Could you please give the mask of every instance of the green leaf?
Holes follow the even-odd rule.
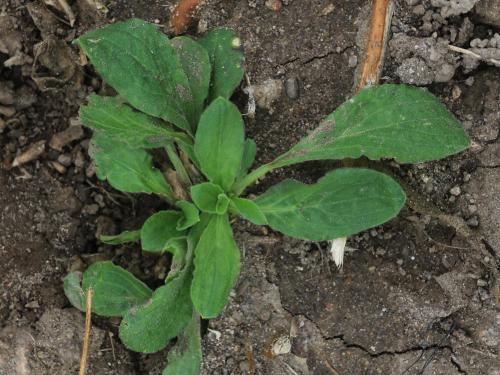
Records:
[[[243,64],[244,62],[244,56],[241,50],[241,41],[231,29],[225,28],[217,28],[208,32],[199,42],[208,52],[212,68],[212,75],[209,99],[210,102],[218,97],[222,97],[229,99],[232,94],[243,78],[244,70]]]
[[[194,118],[190,120],[194,130],[196,127],[200,116],[203,110],[205,101],[208,95],[211,75],[211,67],[209,57],[207,51],[198,43],[192,39],[186,36],[182,36],[171,39],[171,43],[180,59],[184,71],[188,79],[191,91],[193,95]]]
[[[160,171],[153,167],[151,155],[141,149],[132,149],[121,143],[113,141],[100,134],[94,134],[90,144],[89,153],[95,164],[97,177],[103,180],[108,180],[109,184],[115,188],[124,192],[133,193],[154,193],[164,197],[169,200],[173,200],[173,195],[171,190]]]
[[[177,343],[170,351],[167,358],[168,362],[167,366],[163,372],[163,375],[198,375],[200,370],[202,359],[201,339],[200,330],[200,318],[197,313],[193,313],[193,317],[189,323],[179,336]]]
[[[191,186],[191,197],[193,201],[200,210],[204,212],[216,214],[217,212],[217,203],[219,199],[219,195],[224,193],[223,189],[219,186],[215,184],[208,182],[207,182]]]
[[[191,290],[191,298],[196,309],[204,319],[213,318],[217,317],[224,307],[227,301],[230,292],[237,280],[240,268],[240,254],[233,237],[227,214],[225,215],[213,215],[210,220],[202,235],[195,250],[195,268]]]
[[[125,231],[117,235],[101,235],[99,238],[100,241],[106,244],[113,245],[117,245],[132,242],[138,241],[140,238],[140,230],[136,230],[134,231]]]
[[[387,175],[367,169],[355,169],[343,168],[328,173],[315,184],[309,185],[293,180],[286,180],[274,186],[255,200],[272,228],[290,236],[315,241],[328,240],[348,236],[381,224],[396,216],[404,204],[405,200],[405,194],[399,185]]]
[[[221,215],[225,214],[227,212],[230,202],[230,200],[225,193],[223,193],[218,195],[217,199],[216,208],[215,207],[216,214]]]
[[[253,223],[257,225],[267,225],[267,220],[265,216],[262,212],[258,205],[253,201],[248,199],[233,197],[231,200],[231,207],[235,212],[237,214]]]
[[[91,288],[93,290],[92,311],[98,315],[107,316],[123,316],[130,308],[143,303],[151,297],[152,291],[141,281],[136,278],[129,272],[109,261],[104,261],[95,263],[86,270],[83,276],[83,290],[86,291]]]
[[[210,104],[201,117],[196,135],[194,150],[203,172],[210,181],[221,186],[224,190],[228,191],[237,176],[241,163],[243,151],[244,139],[244,127],[242,119],[237,107],[226,99],[218,98]]]
[[[246,139],[244,145],[244,149],[241,163],[237,178],[239,179],[243,177],[248,171],[252,165],[255,159],[257,148],[256,143],[251,139]]]
[[[192,272],[192,249],[193,245],[188,240],[188,252],[186,256],[186,267],[178,273],[176,277],[167,281],[165,285],[155,290],[151,299],[142,305],[129,310],[122,320],[119,331],[120,338],[126,347],[132,350],[143,353],[154,353],[164,348],[172,338],[178,335],[188,324],[192,317],[193,307],[190,297],[190,291]]]
[[[180,208],[183,212],[183,216],[178,220],[176,228],[179,232],[187,229],[191,227],[200,221],[199,211],[196,206],[191,203],[187,201],[177,201],[176,206]]]
[[[143,225],[140,234],[142,248],[144,251],[155,252],[162,252],[164,251],[168,241],[174,239],[178,239],[185,236],[185,232],[177,230],[177,223],[182,217],[182,213],[175,211],[168,210],[166,211],[159,211],[148,218]]]
[[[81,119],[84,125],[99,132],[103,132],[106,137],[122,142],[131,148],[152,148],[163,147],[175,140],[188,145],[192,144],[192,140],[184,133],[173,130],[165,125],[161,120],[133,110],[130,106],[121,102],[119,98],[91,95],[87,105],[81,107]]]
[[[71,305],[81,311],[85,311],[86,301],[85,293],[82,288],[81,284],[82,278],[82,272],[71,272],[66,275],[63,280],[63,284],[64,292],[69,301],[70,301]]]
[[[145,113],[162,119],[186,130],[191,130],[189,120],[193,111],[192,104],[193,98],[188,80],[182,68],[180,60],[166,35],[160,32],[156,26],[139,19],[131,19],[124,22],[118,22],[90,32],[78,38],[76,42],[90,59],[95,68],[104,79],[128,102],[136,108]]]
[[[469,147],[469,140],[461,125],[439,100],[425,90],[404,85],[387,84],[366,88],[343,104],[323,121],[318,128],[287,152],[272,162],[271,166],[275,168],[310,160],[357,158],[364,155],[370,159],[392,158],[401,163],[416,163],[439,159],[459,152]]]

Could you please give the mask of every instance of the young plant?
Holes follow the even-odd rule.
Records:
[[[90,151],[98,177],[122,192],[155,194],[170,204],[171,209],[158,212],[147,219],[141,228],[114,236],[101,236],[101,242],[114,245],[139,240],[144,251],[172,254],[172,266],[163,286],[153,290],[125,270],[108,261],[94,263],[82,275],[71,273],[64,280],[66,294],[73,305],[83,310],[86,290],[93,289],[92,311],[98,315],[122,317],[119,335],[125,346],[137,352],[152,353],[165,348],[173,338],[179,337],[169,356],[164,375],[190,375],[199,373],[201,359],[200,318],[215,318],[221,313],[238,278],[240,267],[240,254],[231,231],[230,216],[237,215],[258,225],[266,225],[287,235],[307,240],[320,241],[348,236],[381,224],[397,215],[405,201],[405,194],[399,185],[388,175],[364,168],[341,168],[331,171],[312,185],[289,179],[277,184],[253,200],[241,197],[247,187],[274,169],[312,160],[356,158],[363,156],[373,160],[392,158],[401,163],[417,163],[442,158],[468,148],[469,141],[459,123],[435,97],[423,90],[403,85],[384,85],[365,89],[336,109],[311,133],[286,153],[248,173],[256,153],[256,144],[244,136],[244,124],[238,108],[228,100],[243,77],[243,59],[239,40],[231,30],[223,28],[212,30],[196,41],[188,37],[177,37],[170,40],[153,25],[134,19],[90,32],[76,41],[105,81],[117,91],[117,97],[91,96],[87,105],[80,108],[83,124],[94,130]],[[154,166],[151,149],[163,150],[170,163],[161,170]]]

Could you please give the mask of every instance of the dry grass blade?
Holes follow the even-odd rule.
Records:
[[[92,297],[93,293],[92,289],[87,289],[86,304],[85,328],[84,334],[82,350],[81,354],[80,363],[79,375],[85,375],[88,355],[88,351],[90,338],[91,320]]]

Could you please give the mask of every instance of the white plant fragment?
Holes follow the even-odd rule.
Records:
[[[338,238],[331,241],[331,247],[330,252],[335,263],[340,270],[343,266],[343,261],[345,249],[346,245],[347,237],[340,237],[342,238]]]

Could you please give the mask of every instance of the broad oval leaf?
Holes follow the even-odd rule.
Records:
[[[187,76],[193,98],[193,116],[190,120],[194,128],[196,128],[199,118],[203,110],[205,101],[208,97],[211,74],[211,67],[208,52],[198,43],[189,37],[185,36],[181,36],[171,39],[171,43],[180,59],[184,71]]]
[[[459,152],[469,147],[469,140],[461,125],[438,99],[425,90],[405,85],[387,84],[366,88],[340,106],[321,123],[318,128],[287,152],[270,164],[274,168],[311,160],[357,158],[365,156],[373,160],[384,158],[392,158],[401,163],[416,163],[439,159]]]
[[[194,312],[191,320],[189,323],[179,336],[176,344],[169,352],[167,357],[168,361],[167,367],[163,370],[163,375],[198,375],[200,370],[202,359],[200,324],[200,318],[198,314]]]
[[[193,201],[200,210],[204,212],[215,214],[217,213],[217,204],[219,199],[219,195],[224,194],[223,189],[218,185],[208,182],[194,185],[190,188],[191,193],[191,197]]]
[[[105,261],[94,263],[84,272],[82,285],[84,292],[91,288],[93,290],[92,311],[97,314],[103,316],[114,316],[121,317],[132,307],[142,304],[151,297],[153,292],[141,281],[139,280],[129,272],[109,261]]]
[[[193,110],[192,105],[193,98],[188,80],[182,68],[180,60],[166,35],[160,32],[156,26],[139,19],[131,19],[126,21],[108,25],[102,28],[87,33],[75,41],[81,47],[99,73],[124,99],[136,108],[149,115],[161,118],[185,130],[190,130],[189,118]]]
[[[233,237],[227,214],[223,215],[213,215],[203,233],[196,247],[194,261],[195,267],[191,289],[191,298],[196,309],[204,319],[213,318],[218,316],[226,304],[230,291],[234,286],[239,275],[240,265],[240,254]]]
[[[227,100],[222,98],[218,98],[211,103],[201,116],[196,135],[194,149],[202,171],[210,181],[221,186],[227,192],[235,180],[240,168],[242,158],[244,143],[244,127],[240,112],[236,106]]]
[[[131,309],[126,313],[120,325],[119,334],[121,340],[126,347],[137,352],[146,353],[154,353],[164,348],[170,340],[179,334],[188,324],[192,316],[193,307],[190,297],[190,291],[192,271],[192,263],[188,255],[187,265],[183,270],[179,272],[177,277],[167,281],[165,285],[155,290],[151,299],[144,304]]]
[[[183,216],[178,221],[176,226],[177,230],[182,231],[187,229],[191,227],[200,221],[199,211],[195,205],[190,202],[181,200],[176,202],[176,206],[180,208],[183,212]]]
[[[80,108],[81,118],[84,125],[98,132],[103,132],[105,136],[124,143],[131,148],[153,148],[162,147],[174,141],[180,142],[188,145],[192,144],[192,140],[184,133],[172,130],[165,125],[161,120],[133,110],[132,108],[115,97],[107,97],[91,95],[88,104]]]
[[[125,231],[117,235],[101,235],[99,238],[100,241],[106,244],[113,245],[117,245],[132,242],[138,241],[140,238],[140,230],[136,230],[134,231]]]
[[[216,28],[208,32],[199,42],[208,52],[212,68],[212,75],[209,99],[209,103],[218,97],[222,97],[229,99],[236,88],[242,80],[244,72],[244,56],[241,50],[241,42],[233,30],[226,28]]]
[[[124,192],[133,193],[153,193],[164,197],[168,200],[173,200],[173,195],[171,189],[167,184],[161,172],[153,167],[151,155],[141,149],[133,149],[126,146],[125,144],[113,141],[100,134],[94,134],[90,144],[89,153],[95,164],[97,176],[102,180],[108,180],[109,184],[115,188]]]
[[[175,211],[168,210],[166,211],[159,211],[148,218],[143,225],[140,234],[141,242],[141,246],[144,251],[155,252],[163,252],[166,248],[168,241],[181,238],[185,236],[185,232],[177,230],[177,223],[182,217],[182,213]]]
[[[405,200],[405,194],[399,185],[390,177],[381,173],[366,169],[357,169],[343,168],[328,173],[316,183],[311,185],[304,184],[295,180],[286,180],[274,186],[254,201],[260,208],[272,228],[290,236],[315,241],[328,240],[348,236],[381,224],[396,216],[404,204]]]
[[[247,199],[243,198],[233,197],[231,200],[231,207],[234,212],[244,218],[257,225],[263,225],[267,224],[267,220],[265,216],[262,212],[258,205],[254,201]]]

